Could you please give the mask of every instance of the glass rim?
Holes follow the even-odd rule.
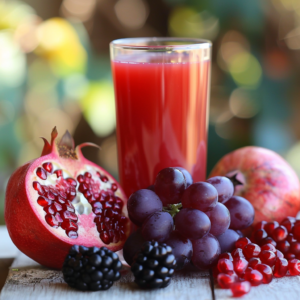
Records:
[[[150,50],[163,51],[184,50],[203,49],[207,49],[212,47],[212,42],[208,40],[195,38],[185,38],[163,37],[141,37],[137,38],[125,38],[113,40],[110,44],[111,47],[116,48],[131,50]],[[148,42],[157,43],[157,45],[147,45]],[[158,44],[164,42],[171,43],[167,45],[162,44]],[[174,44],[176,43],[183,43],[181,44]],[[171,45],[173,41],[174,45]]]

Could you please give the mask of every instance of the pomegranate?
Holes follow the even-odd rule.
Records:
[[[105,246],[112,251],[120,250],[131,231],[131,224],[128,218],[127,209],[127,199],[122,189],[113,177],[100,167],[86,159],[82,156],[81,148],[92,144],[87,143],[77,146],[74,150],[74,142],[68,131],[57,144],[56,139],[58,134],[55,127],[51,135],[51,145],[45,138],[42,156],[22,166],[13,173],[9,180],[6,192],[5,203],[5,218],[8,231],[13,242],[21,251],[34,260],[43,265],[52,268],[61,268],[64,260],[72,245],[79,244],[88,247],[94,246],[99,247]]]
[[[242,196],[251,202],[255,210],[255,216],[254,225],[262,220],[269,221],[275,220],[281,222],[287,216],[295,216],[300,208],[300,188],[299,181],[296,174],[290,166],[284,159],[274,152],[270,150],[253,146],[250,146],[238,149],[224,156],[216,165],[211,172],[210,177],[217,176],[226,176],[232,178],[235,182],[235,195]]]

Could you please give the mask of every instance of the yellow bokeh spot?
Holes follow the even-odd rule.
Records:
[[[76,32],[72,25],[67,21],[61,18],[52,18],[42,23],[39,27],[37,33],[39,45],[35,52],[47,59],[51,65],[55,73],[60,76],[67,76],[75,72],[79,73],[84,72],[87,58],[87,54],[84,48],[81,44]]]

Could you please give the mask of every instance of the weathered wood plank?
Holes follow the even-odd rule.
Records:
[[[300,294],[300,276],[289,276],[291,277],[278,278],[274,278],[270,284],[263,284],[256,287],[252,287],[250,293],[242,297],[243,300],[255,300],[253,299],[262,300],[280,300],[284,299],[291,300],[299,300]],[[215,286],[215,292],[216,300],[235,299],[237,298],[232,298],[231,290],[220,289],[216,284]]]
[[[78,299],[83,300],[87,299],[91,300],[95,299],[99,300],[103,299],[116,300],[166,300],[177,300],[212,299],[209,277],[207,272],[178,272],[174,277],[170,286],[161,290],[145,291],[141,290],[134,284],[132,275],[126,268],[120,281],[116,282],[112,288],[107,291],[99,292],[81,292],[70,288],[64,283],[61,272],[44,268],[21,253],[14,262],[10,270],[8,278],[0,296],[0,300],[13,300],[17,299],[28,300],[40,299],[47,300],[53,299],[58,300],[62,299],[67,300],[71,300]]]

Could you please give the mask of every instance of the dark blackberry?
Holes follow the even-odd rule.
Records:
[[[119,270],[121,269],[122,265],[117,254],[104,247],[100,248],[94,247],[88,248],[83,246],[74,245],[71,248],[64,262],[62,271],[64,276],[64,279],[69,286],[82,290],[93,290],[91,291],[105,290],[109,289],[113,284],[113,282],[119,280],[121,276]]]
[[[167,287],[171,283],[171,278],[174,273],[174,268],[176,264],[175,256],[172,253],[172,248],[165,244],[160,244],[155,241],[150,242],[145,242],[142,247],[141,251],[135,256],[131,269],[135,277],[135,282],[142,288],[148,289],[161,288]]]

